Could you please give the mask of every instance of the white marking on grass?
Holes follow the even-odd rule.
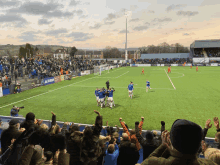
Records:
[[[76,85],[73,87],[84,87],[91,88],[95,88],[98,86],[84,86]],[[173,90],[175,89],[167,88],[150,88],[153,89],[162,89]],[[137,88],[146,89],[146,87],[134,87]],[[126,88],[127,90],[127,87],[113,87],[116,88]]]
[[[40,94],[39,94],[35,96],[30,97],[26,99],[21,100],[16,102],[11,103],[7,105],[0,107],[0,109],[6,107],[10,105],[13,105],[20,102],[33,98],[39,96],[49,93],[55,91],[59,89],[63,89],[62,88],[70,86],[84,81],[87,80],[94,78],[93,76],[92,78],[90,78],[80,81],[76,82],[72,84],[61,87],[53,90],[48,90],[50,91]]]
[[[130,71],[128,71],[123,74],[115,78],[118,78],[128,73]]]
[[[167,73],[165,69],[164,70],[168,77],[174,89],[176,89],[172,81]]]

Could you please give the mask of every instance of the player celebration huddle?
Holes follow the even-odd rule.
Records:
[[[112,106],[115,106],[113,98],[113,92],[115,92],[114,88],[112,87],[113,88],[109,88],[109,79],[106,83],[107,89],[104,88],[104,87],[100,89],[98,87],[95,91],[95,93],[97,104],[97,106],[101,106],[101,108],[103,107],[107,107],[109,106],[112,110]],[[105,105],[106,100],[107,102]]]

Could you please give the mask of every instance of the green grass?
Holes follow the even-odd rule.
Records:
[[[21,106],[25,106],[20,113],[25,116],[27,112],[34,112],[37,118],[51,120],[51,111],[55,112],[58,121],[69,121],[77,123],[94,124],[96,115],[92,110],[98,110],[103,117],[103,126],[108,120],[110,126],[119,125],[119,118],[122,117],[124,121],[128,124],[129,128],[134,128],[135,122],[141,120],[141,116],[145,117],[143,129],[153,130],[160,130],[160,121],[166,121],[166,130],[169,130],[176,119],[186,119],[194,122],[204,127],[207,119],[211,119],[212,127],[208,132],[207,136],[214,137],[216,130],[214,127],[213,118],[218,115],[220,104],[219,98],[220,94],[220,89],[219,85],[220,79],[220,67],[200,67],[197,73],[194,66],[192,70],[188,67],[172,67],[172,73],[169,75],[176,88],[175,91],[164,70],[164,68],[167,72],[167,67],[145,67],[145,75],[141,75],[141,71],[142,67],[127,67],[111,70],[109,74],[106,70],[101,76],[90,75],[76,78],[70,81],[65,81],[47,86],[37,88],[14,95],[10,95],[0,98],[0,115],[5,115],[9,116],[12,105]],[[94,94],[96,87],[105,87],[105,83],[109,78],[111,86],[115,88],[114,99],[116,106],[112,110],[108,107],[102,109],[96,105],[96,100]],[[134,82],[134,96],[132,100],[128,97],[127,87],[131,80]],[[146,94],[146,78],[151,82],[151,90]]]

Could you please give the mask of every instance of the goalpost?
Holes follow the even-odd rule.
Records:
[[[108,70],[108,74],[109,72],[109,70],[110,66],[106,64],[106,65],[95,66],[94,69],[94,75],[101,75],[102,72],[106,70]]]

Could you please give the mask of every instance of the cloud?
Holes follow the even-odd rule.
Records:
[[[213,5],[219,5],[219,1],[217,0],[203,0],[203,1],[200,6],[204,6]]]
[[[117,18],[116,14],[114,14],[110,13],[110,15],[109,13],[106,19],[105,17],[105,20],[109,20],[110,21],[115,18]]]
[[[178,28],[180,29],[174,29],[177,30],[183,30],[183,28]]]
[[[12,35],[8,35],[7,38],[12,39],[14,38]]]
[[[74,12],[63,12],[59,10],[55,10],[57,11],[49,12],[45,15],[45,17],[49,18],[58,17],[56,18],[65,17],[72,17],[74,14]]]
[[[24,24],[28,22],[22,17],[18,15],[11,14],[7,14],[5,15],[0,15],[0,22],[4,23],[11,22],[20,22]]]
[[[137,18],[133,18],[135,19],[132,19],[128,22],[137,22],[141,19]]]
[[[19,41],[24,42],[29,42],[38,41],[38,38],[36,34],[38,34],[38,32],[32,31],[28,31],[30,32],[26,32],[22,33],[20,36],[17,37],[22,40]]]
[[[130,10],[134,11],[135,10],[139,7],[136,5],[131,5],[130,8]]]
[[[71,1],[69,5],[70,6],[76,6],[80,4],[80,1],[72,0]]]
[[[53,41],[53,39],[48,39],[44,41],[43,44],[47,44],[47,46],[49,41]]]
[[[90,25],[90,29],[99,29],[102,25],[99,23],[95,24],[92,28]]]
[[[115,21],[110,21],[112,22],[105,22],[106,25],[111,25],[115,23]]]
[[[94,37],[92,34],[80,32],[73,32],[65,36],[68,37],[73,38],[74,41],[85,41]]]
[[[138,26],[133,29],[133,30],[137,31],[141,31],[149,29],[148,28],[148,26]]]
[[[185,33],[182,35],[187,35],[185,36],[191,35],[189,33]]]
[[[165,22],[169,22],[173,20],[170,18],[156,18],[151,22],[160,22],[158,23]]]
[[[155,11],[151,10],[149,10],[148,13],[155,13]]]
[[[58,8],[62,7],[63,6],[59,4],[51,3],[45,4],[41,2],[27,2],[23,4],[18,8],[13,8],[8,10],[9,13],[23,13],[35,15],[44,15],[51,11],[53,11],[57,9]]]
[[[177,5],[171,5],[167,7],[166,11],[169,12],[176,9],[180,9],[182,7],[186,7],[188,5],[184,4],[179,4]]]
[[[20,2],[16,0],[6,1],[8,0],[1,0],[0,3],[0,7],[8,7],[15,6],[19,5]]]
[[[78,15],[82,15],[83,13],[83,11],[81,9],[74,12],[78,13],[76,14]]]
[[[58,40],[60,44],[66,44],[73,43],[73,41],[65,41],[61,39],[56,39]]]
[[[46,35],[51,36],[56,36],[56,37],[60,34],[67,33],[68,32],[67,29],[61,28],[62,29],[52,30],[45,32]]]
[[[39,25],[47,25],[52,23],[52,21],[48,21],[47,19],[40,19],[38,22]]]
[[[74,12],[70,12],[66,11],[64,12],[60,10],[63,6],[62,4],[54,3],[50,2],[50,3],[45,4],[41,2],[27,2],[23,4],[18,8],[14,8],[7,10],[7,13],[19,14],[19,13],[23,14],[36,15],[42,15],[48,18],[57,17],[69,17],[74,15]]]
[[[123,30],[119,31],[119,33],[126,33],[126,31],[127,30]],[[128,34],[130,32],[128,31],[127,31]]]
[[[84,19],[82,18],[87,18],[89,16],[87,15],[83,15],[79,17],[81,18]]]
[[[194,16],[198,14],[198,12],[186,11],[178,11],[176,14],[180,16]]]

